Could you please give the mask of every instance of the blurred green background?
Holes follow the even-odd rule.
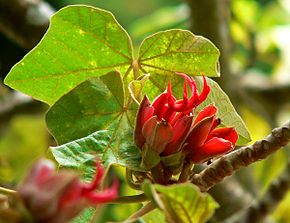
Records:
[[[233,74],[239,77],[239,82],[234,84],[244,85],[248,92],[243,94],[247,102],[240,105],[238,109],[251,132],[253,141],[260,139],[268,134],[273,126],[277,126],[290,119],[290,0],[233,0],[229,2],[230,16],[229,26],[231,43],[231,54],[228,62]],[[46,149],[55,143],[47,131],[45,125],[44,118],[46,107],[20,94],[11,91],[0,82],[0,185],[13,188],[20,181],[30,164],[38,157],[44,155],[48,156]],[[120,23],[128,32],[131,36],[135,45],[139,45],[145,37],[159,31],[174,28],[191,29],[191,9],[185,0],[108,0],[104,1],[98,0],[65,0],[61,1],[49,0],[49,4],[56,10],[71,4],[85,4],[95,6],[112,12]],[[251,191],[256,191],[256,195],[261,196],[269,184],[281,171],[287,161],[290,152],[284,149],[269,158],[250,167],[255,187]],[[2,32],[0,36],[0,75],[3,80],[11,67],[29,51],[20,46]],[[104,208],[100,208],[98,212],[99,222],[114,221],[122,221],[137,209],[139,205],[124,205],[118,206],[112,205]],[[289,208],[290,204],[290,192],[273,214],[274,222],[290,222]],[[134,191],[124,184],[121,189],[123,194],[134,194]],[[124,170],[120,168],[115,169],[124,183]],[[208,19],[205,14],[204,19]]]

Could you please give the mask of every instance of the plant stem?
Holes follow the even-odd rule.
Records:
[[[138,60],[134,60],[136,59],[132,60],[132,69],[133,67],[134,78],[135,80],[140,76],[139,71],[139,65]]]
[[[164,174],[163,168],[161,163],[158,163],[155,167],[151,169],[152,176],[155,183],[162,184],[164,184],[165,183]]]
[[[112,204],[129,203],[138,203],[142,202],[147,201],[150,199],[143,193],[141,194],[130,196],[122,196],[118,198],[117,199],[110,202]]]
[[[185,160],[184,165],[183,163],[182,171],[179,177],[178,182],[181,182],[182,183],[187,181],[190,174],[191,169],[193,164],[190,160]]]
[[[0,193],[6,195],[15,196],[17,193],[17,191],[9,189],[2,187],[0,187]]]
[[[136,222],[138,219],[139,218],[143,216],[153,210],[157,207],[153,202],[150,202],[148,203],[143,207],[132,215],[125,221],[123,222],[125,223],[129,223]]]

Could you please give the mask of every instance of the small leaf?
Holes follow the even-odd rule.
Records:
[[[163,203],[165,216],[166,216],[167,222],[190,223],[205,223],[213,214],[218,205],[209,194],[201,193],[197,187],[189,183],[184,184],[180,184],[168,186],[157,185],[153,185],[155,189],[159,192],[159,195]]]
[[[150,73],[151,77],[149,78],[152,80],[156,78],[157,74],[167,75],[176,72],[182,72],[192,76],[201,75],[211,76],[215,77],[219,76],[219,67],[218,63],[219,51],[210,41],[203,37],[195,35],[189,31],[183,30],[169,30],[167,31],[159,32],[145,39],[141,45],[139,52],[139,64],[144,73]]]
[[[134,80],[130,82],[128,87],[129,89],[130,94],[134,101],[138,104],[140,104],[143,98],[142,92],[145,85],[150,75],[149,74],[145,74],[141,76],[136,80]]]
[[[130,38],[124,29],[120,26],[111,13],[103,10],[87,6],[69,6],[61,10],[51,17],[50,27],[44,37],[39,44],[16,65],[12,69],[4,81],[8,86],[21,91],[37,99],[45,102],[51,105],[58,99],[77,85],[89,78],[103,75],[113,70],[118,70],[124,74],[130,69],[132,58],[132,46]]]

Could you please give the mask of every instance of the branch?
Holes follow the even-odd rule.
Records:
[[[49,24],[49,20],[50,16],[54,13],[54,10],[46,3],[40,0],[0,0],[0,32],[4,33],[7,37],[11,39],[24,49],[30,49],[36,45],[39,41],[47,29]]]
[[[259,201],[255,202],[247,209],[243,212],[242,217],[240,214],[239,218],[240,220],[234,222],[241,223],[248,223],[253,222],[257,223],[260,222],[264,222],[266,217],[273,211],[284,197],[288,191],[290,187],[290,160],[288,160],[288,162],[285,168],[285,169],[279,177],[274,181],[271,184],[267,190],[265,194]]]
[[[205,169],[200,173],[193,176],[191,181],[199,187],[202,192],[205,192],[228,176],[232,175],[235,171],[241,168],[249,165],[265,158],[276,151],[280,148],[288,144],[290,140],[290,121],[280,127],[273,129],[271,134],[261,140],[256,142],[252,145],[246,146],[232,152],[222,157],[214,162]]]

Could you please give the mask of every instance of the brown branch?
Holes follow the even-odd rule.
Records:
[[[261,140],[256,142],[252,145],[246,146],[232,152],[222,157],[214,162],[205,169],[200,173],[193,176],[192,179],[192,183],[198,186],[202,192],[205,192],[228,176],[232,175],[236,171],[241,168],[249,165],[265,158],[276,151],[280,148],[288,144],[290,140],[290,121],[282,126],[274,129],[268,136]]]
[[[230,222],[241,223],[249,223],[253,222],[257,223],[261,222],[265,222],[266,217],[277,207],[280,202],[284,197],[288,191],[290,187],[290,160],[289,160],[285,168],[285,169],[279,177],[274,181],[271,184],[267,190],[265,194],[259,201],[255,202],[248,208],[244,211],[242,215],[243,216],[239,215],[238,220],[232,221]]]
[[[55,11],[46,3],[40,0],[0,0],[0,31],[20,46],[25,49],[30,49],[36,45],[41,38],[48,27],[49,23],[49,18]]]

